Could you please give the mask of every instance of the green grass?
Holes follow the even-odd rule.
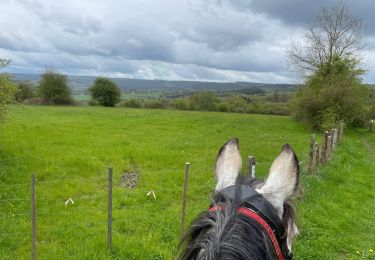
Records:
[[[30,176],[32,172],[37,172],[38,245],[37,254],[40,259],[110,259],[173,259],[178,243],[181,191],[183,182],[184,162],[192,162],[189,183],[188,222],[208,206],[214,185],[213,166],[217,151],[227,139],[234,136],[239,137],[244,163],[248,155],[255,155],[258,161],[257,176],[264,176],[283,144],[290,143],[305,166],[308,150],[309,130],[287,117],[183,111],[87,107],[57,107],[13,106],[10,112],[9,120],[0,130],[0,254],[2,258],[20,259],[29,257],[31,244],[29,212],[30,208]],[[301,235],[295,243],[295,259],[361,259],[357,252],[364,253],[368,259],[373,259],[369,249],[375,249],[374,210],[375,163],[365,143],[375,145],[374,135],[351,132],[345,138],[331,164],[323,168],[319,175],[303,176],[305,198],[298,203],[301,228]],[[109,253],[106,248],[106,208],[107,168],[111,165],[114,169],[114,203],[113,252]],[[140,175],[139,185],[134,191],[121,187],[121,177],[124,171],[137,171]],[[156,200],[146,195],[151,189],[156,193]],[[71,197],[75,203],[65,206],[65,200]]]

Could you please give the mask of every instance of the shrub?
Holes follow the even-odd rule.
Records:
[[[131,99],[123,101],[121,105],[125,107],[139,108],[143,107],[143,105],[144,101],[142,99],[132,98]]]
[[[27,81],[22,81],[18,83],[16,87],[17,89],[16,95],[15,97],[18,102],[21,102],[27,99],[29,99],[35,97],[35,90],[31,83]]]
[[[315,128],[325,129],[328,125],[327,120],[335,118],[335,120],[344,120],[346,124],[353,126],[359,126],[364,125],[367,111],[366,104],[366,88],[362,85],[360,76],[364,73],[361,69],[356,69],[356,64],[352,61],[348,59],[341,59],[335,56],[335,59],[329,63],[321,65],[320,69],[314,74],[310,76],[305,86],[299,89],[296,95],[291,101],[292,110],[296,118],[309,124]]]
[[[232,112],[242,113],[245,112],[247,104],[246,100],[239,96],[233,96],[225,98],[226,103],[228,107],[228,110]]]
[[[58,105],[63,105],[72,104],[73,100],[71,96],[71,91],[68,85],[66,76],[61,74],[57,72],[52,69],[46,69],[46,71],[42,74],[42,78],[39,83],[39,94],[45,104]]]
[[[187,100],[184,98],[179,98],[177,99],[172,102],[172,106],[177,109],[184,110],[188,110],[189,108],[189,104],[188,100]]]
[[[200,110],[213,111],[217,110],[217,106],[218,100],[214,92],[208,91],[203,91],[193,95],[189,97],[190,103],[190,109],[195,110],[195,109]]]
[[[167,100],[163,99],[159,99],[155,100],[149,100],[146,102],[144,102],[144,107],[149,108],[154,108],[152,109],[161,108],[166,108],[168,107],[168,103]]]
[[[93,99],[94,100],[95,100],[100,104],[104,106],[110,107],[114,107],[120,100],[121,94],[121,92],[117,85],[111,80],[107,78],[103,77],[98,77],[95,81],[93,86],[89,89],[89,91]]]
[[[228,105],[227,107],[226,103],[220,103],[218,106],[218,110],[221,112],[227,112],[228,110]]]
[[[12,79],[10,75],[6,74],[0,74],[0,122],[4,120],[7,112],[7,104],[12,103],[14,100],[16,89],[12,82]],[[0,60],[0,66],[1,64],[1,60]],[[4,62],[4,66],[6,65]],[[1,65],[0,68],[2,67]]]

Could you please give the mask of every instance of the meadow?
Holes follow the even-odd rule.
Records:
[[[24,106],[11,106],[8,120],[0,129],[0,255],[2,259],[25,259],[31,256],[30,195],[30,176],[34,171],[37,175],[37,190],[38,230],[37,256],[41,259],[174,259],[178,244],[184,164],[188,160],[191,164],[188,193],[187,218],[188,223],[200,212],[208,208],[215,183],[213,174],[216,152],[229,137],[238,137],[244,164],[243,171],[246,172],[246,159],[248,155],[256,155],[257,163],[256,174],[261,178],[266,175],[271,164],[285,142],[292,145],[301,162],[303,197],[298,200],[297,204],[301,234],[294,244],[294,259],[375,259],[375,216],[375,134],[357,130],[348,130],[332,161],[314,174],[307,174],[304,170],[306,166],[311,131],[305,126],[293,121],[290,117],[208,112],[119,108]],[[111,165],[114,170],[113,252],[107,251],[106,228],[107,169]],[[136,188],[130,189],[123,186],[122,177],[126,173],[139,173],[139,181]],[[146,195],[152,190],[156,197]],[[70,197],[74,203],[65,203]]]

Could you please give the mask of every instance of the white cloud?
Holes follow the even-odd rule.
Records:
[[[73,74],[106,75],[121,75],[134,78],[146,78],[200,80],[277,82],[292,82],[287,72],[285,51],[292,39],[300,39],[303,32],[301,16],[291,17],[294,13],[284,8],[290,8],[294,0],[285,0],[286,5],[279,4],[280,15],[275,15],[275,8],[268,4],[252,6],[252,0],[239,5],[227,0],[180,0],[140,0],[118,1],[81,0],[51,1],[32,0],[6,1],[2,2],[3,13],[0,17],[0,57],[11,58],[13,62],[9,69],[13,71],[31,72],[40,71],[48,66]],[[368,51],[370,65],[374,65],[373,48]],[[374,79],[370,70],[368,79]],[[294,19],[299,21],[295,23],[290,22]]]

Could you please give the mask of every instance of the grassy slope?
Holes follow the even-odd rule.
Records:
[[[375,174],[374,151],[369,151],[368,147],[364,144],[369,136],[354,132],[348,132],[330,164],[322,168],[318,176],[303,176],[305,194],[304,199],[299,202],[299,212],[302,231],[295,248],[297,259],[375,259],[375,254],[368,251],[375,250]],[[374,147],[375,139],[372,135]]]
[[[178,241],[181,188],[184,162],[189,160],[192,164],[189,186],[188,221],[208,206],[213,185],[213,165],[217,150],[231,136],[240,137],[243,160],[250,154],[257,156],[258,161],[257,172],[260,176],[266,172],[283,143],[290,142],[304,164],[307,152],[308,133],[305,128],[286,117],[215,113],[156,110],[112,109],[85,107],[17,107],[12,107],[9,121],[0,133],[1,142],[0,153],[0,233],[20,233],[12,236],[0,236],[0,255],[12,258],[27,258],[30,254],[30,236],[22,234],[30,232],[29,215],[16,215],[29,212],[29,180],[31,172],[38,172],[38,257],[43,258],[110,258],[106,248],[106,166],[114,166],[114,257],[130,259],[170,259],[174,254]],[[302,228],[302,234],[296,243],[295,253],[296,259],[328,259],[357,257],[356,250],[374,249],[374,163],[361,140],[357,140],[358,133],[351,133],[340,148],[332,164],[322,170],[320,177],[304,176],[305,198],[299,204]],[[120,186],[121,173],[125,171],[139,171],[141,176],[139,187],[133,191],[127,190]],[[76,201],[74,205],[65,206],[64,201],[71,196]],[[150,190],[154,190],[157,197],[156,201],[145,195]],[[20,186],[5,186],[1,184],[26,183]],[[23,200],[8,200],[16,198]]]

